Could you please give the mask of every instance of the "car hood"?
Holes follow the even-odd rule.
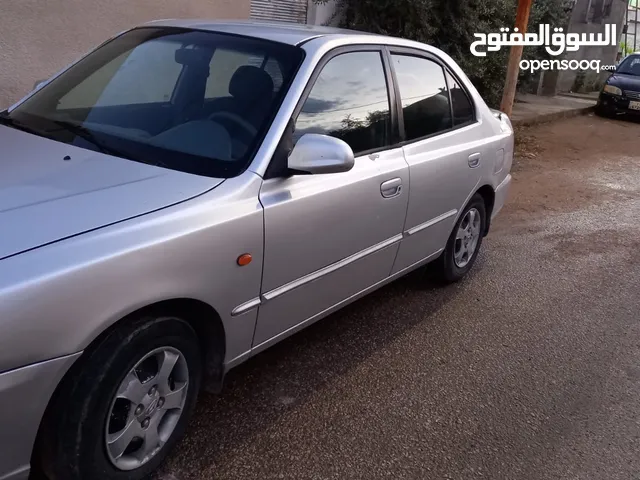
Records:
[[[7,257],[59,240],[173,205],[199,195],[219,185],[223,180],[184,173],[119,158],[47,139],[5,126],[0,126],[0,260]]]
[[[623,90],[629,90],[633,91],[640,92],[640,76],[621,74],[616,73],[609,78],[607,82],[608,84],[619,87]]]

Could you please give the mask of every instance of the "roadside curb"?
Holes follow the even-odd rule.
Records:
[[[558,93],[557,96],[565,98],[574,99],[580,99],[592,101],[597,102],[599,95],[599,91],[598,94],[594,96],[594,95],[585,94],[577,93]]]
[[[512,123],[514,127],[525,127],[537,125],[539,124],[552,122],[560,120],[588,114],[595,111],[595,105],[589,107],[566,110],[547,114],[539,115],[534,117],[518,120],[513,120]]]

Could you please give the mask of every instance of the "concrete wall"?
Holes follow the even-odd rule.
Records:
[[[330,0],[324,4],[316,4],[313,0],[309,0],[307,23],[314,25],[329,25],[331,26],[337,23],[334,16],[336,0]]]
[[[30,91],[35,82],[48,77],[111,36],[140,23],[156,19],[169,18],[248,18],[250,13],[250,0],[0,0],[0,108],[7,107]]]
[[[610,14],[602,18],[593,17],[594,11],[600,13],[602,5],[607,0],[578,0],[572,13],[570,23],[567,30],[570,33],[604,33],[605,24],[617,24],[618,41],[615,46],[595,47],[581,47],[577,52],[568,52],[564,58],[568,60],[601,60],[603,64],[612,65],[616,63],[616,59],[628,4],[628,0],[613,0]],[[572,90],[578,72],[567,70],[559,72],[556,90],[566,92]],[[602,82],[610,75],[606,71],[598,75],[594,72],[588,72],[585,78],[587,84]],[[585,22],[588,7],[590,7],[589,23]]]

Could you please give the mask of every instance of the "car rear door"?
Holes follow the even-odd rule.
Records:
[[[391,63],[401,111],[399,116],[403,141],[403,151],[409,167],[411,180],[409,203],[403,240],[393,270],[394,274],[417,264],[436,257],[443,249],[459,214],[477,188],[481,178],[481,165],[490,160],[490,151],[485,144],[486,134],[476,116],[474,107],[467,92],[462,88],[462,84],[440,59],[427,53],[411,49],[398,49],[390,48]]]
[[[296,175],[265,180],[260,196],[265,216],[265,253],[261,300],[253,348],[259,350],[327,313],[349,299],[387,278],[390,274],[402,235],[408,201],[408,166],[398,142],[396,110],[389,107],[395,103],[395,91],[388,88],[391,83],[387,58],[382,55],[382,47],[365,46],[334,51],[320,63],[310,82],[298,108],[294,140],[307,133],[330,135],[346,141],[355,152],[355,167],[349,172],[320,175]]]

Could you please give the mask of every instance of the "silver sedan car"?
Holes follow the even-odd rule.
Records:
[[[24,480],[35,470],[53,480],[139,480],[152,473],[183,434],[200,388],[219,391],[226,372],[279,341],[412,270],[433,262],[443,281],[456,282],[471,270],[492,221],[503,205],[510,185],[514,141],[510,119],[488,108],[461,68],[443,51],[413,41],[317,27],[194,21],[155,21],[116,36],[42,84],[0,117],[0,480]]]

